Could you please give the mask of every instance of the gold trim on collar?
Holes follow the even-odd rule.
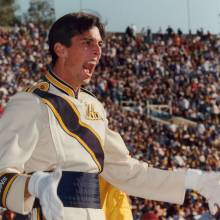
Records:
[[[56,76],[57,78],[54,77],[53,74],[52,74],[48,72],[45,76],[48,81],[50,82],[56,87],[61,90],[65,93],[66,93],[70,96],[75,97],[75,93],[73,89],[70,87],[64,84],[64,82]]]

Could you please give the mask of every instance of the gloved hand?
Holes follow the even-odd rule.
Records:
[[[30,194],[38,198],[40,201],[44,217],[48,220],[63,220],[64,216],[63,205],[57,194],[57,189],[62,173],[60,169],[59,169],[51,173],[48,173],[40,171],[35,172],[31,177],[29,182],[28,185],[28,190]]]
[[[220,172],[203,172],[199,170],[192,169],[188,169],[186,175],[186,179],[185,184],[187,189],[192,189],[198,192],[207,199],[207,200],[211,214],[214,215],[218,211],[218,207],[220,207]]]

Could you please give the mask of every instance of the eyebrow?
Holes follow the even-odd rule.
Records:
[[[82,41],[90,40],[88,41],[94,41],[94,38],[90,37],[83,37],[79,40]],[[103,43],[103,40],[101,39],[97,42],[102,43]]]
[[[82,37],[79,39],[83,41],[84,40],[93,40],[93,38],[89,37]]]

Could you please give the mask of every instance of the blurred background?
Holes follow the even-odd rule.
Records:
[[[149,27],[153,32],[161,31],[165,31],[168,26],[172,26],[175,31],[179,28],[185,33],[191,31],[194,33],[201,28],[205,31],[209,31],[213,33],[219,33],[220,27],[220,0],[143,0],[139,0],[136,2],[133,0],[92,0],[62,0],[64,1],[56,0],[39,1],[37,0],[9,0],[7,1],[1,0],[0,4],[1,6],[1,22],[4,23],[12,19],[13,21],[13,14],[15,13],[17,19],[23,22],[29,20],[40,21],[51,20],[60,17],[66,13],[81,10],[87,10],[91,12],[96,13],[101,16],[106,23],[107,30],[113,32],[123,32],[128,24],[135,24],[138,32],[143,28]],[[12,4],[14,5],[13,9],[7,7]],[[7,16],[7,21],[5,20]]]
[[[187,167],[219,171],[220,167],[220,37],[220,0],[115,0],[62,0],[0,0],[0,115],[4,114],[4,110],[9,98],[17,92],[39,80],[46,70],[46,65],[51,61],[48,55],[47,36],[49,27],[54,20],[68,12],[85,11],[99,15],[106,25],[107,35],[104,46],[102,58],[92,82],[87,88],[93,92],[103,103],[108,113],[110,127],[121,134],[132,156],[147,162],[152,166],[167,169]],[[207,204],[196,192],[187,193],[184,205],[175,205],[130,197],[134,220],[152,220],[167,219],[171,220],[196,219],[204,220],[213,219],[220,219],[219,216],[210,216]],[[2,212],[1,219],[24,219],[18,215],[8,212]]]

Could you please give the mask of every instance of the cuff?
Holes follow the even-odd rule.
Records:
[[[26,182],[28,177],[27,175],[19,174],[15,179],[9,189],[6,200],[6,206],[8,209],[21,214],[28,214],[32,209],[34,203],[35,197],[31,196],[25,200],[24,199],[24,195]]]

